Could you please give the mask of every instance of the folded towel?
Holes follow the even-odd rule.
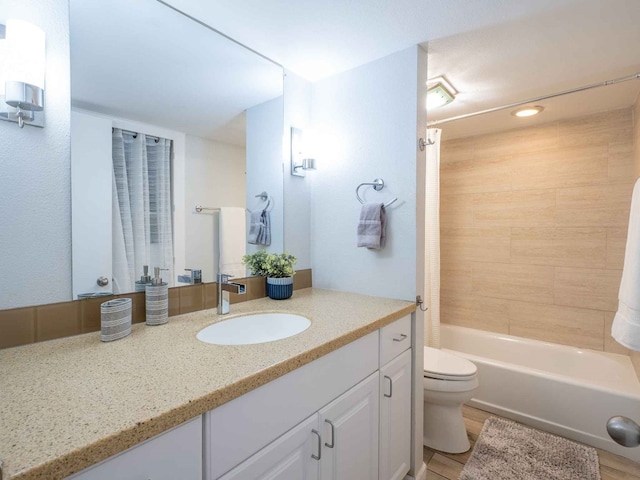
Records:
[[[357,229],[357,246],[372,249],[383,249],[386,243],[386,212],[383,204],[377,203],[375,204],[369,203],[362,206],[360,217]]]
[[[255,211],[250,213],[250,226],[248,235],[247,239],[248,243],[253,244],[260,244],[258,239],[261,233],[264,226],[262,218],[262,211]]]
[[[271,244],[271,232],[270,215],[269,211],[265,209],[261,213],[261,228],[259,234],[257,238],[258,244],[268,246]]]
[[[640,178],[635,182],[632,198],[623,271],[619,293],[619,306],[612,325],[612,336],[617,342],[630,349],[640,351]]]
[[[233,278],[241,278],[246,276],[246,268],[242,262],[242,258],[246,252],[246,214],[244,208],[232,207],[223,207],[220,212],[219,223],[219,272],[230,275]]]

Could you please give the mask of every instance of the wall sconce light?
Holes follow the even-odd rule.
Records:
[[[316,170],[316,162],[311,153],[311,144],[308,133],[308,131],[306,137],[302,129],[291,127],[291,175],[304,177],[307,170]]]
[[[0,25],[0,106],[0,119],[15,122],[22,128],[26,124],[44,127],[44,114],[40,113],[44,110],[45,45],[45,34],[41,29],[30,23],[19,20],[8,20],[6,25]]]

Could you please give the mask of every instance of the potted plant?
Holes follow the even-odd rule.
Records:
[[[253,275],[267,276],[267,295],[271,298],[277,300],[291,298],[293,291],[293,276],[295,272],[293,268],[297,260],[296,257],[285,252],[280,254],[267,253],[265,249],[243,257],[243,263],[247,265]]]

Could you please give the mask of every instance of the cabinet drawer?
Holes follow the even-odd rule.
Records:
[[[407,349],[411,347],[411,316],[408,315],[384,327],[380,331],[380,366],[385,364]]]
[[[108,459],[69,478],[75,480],[137,480],[141,479],[170,480],[178,479],[185,480],[202,480],[202,417],[198,416],[194,419],[157,436],[122,453]]]

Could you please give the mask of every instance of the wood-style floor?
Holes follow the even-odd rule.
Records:
[[[461,454],[451,454],[435,451],[426,447],[424,447],[424,460],[427,465],[427,480],[457,480],[472,451]],[[596,448],[598,453],[600,465],[601,480],[640,480],[640,464],[625,458]],[[472,447],[479,435],[485,420],[491,416],[498,416],[471,407],[463,406],[463,412],[464,420]]]

